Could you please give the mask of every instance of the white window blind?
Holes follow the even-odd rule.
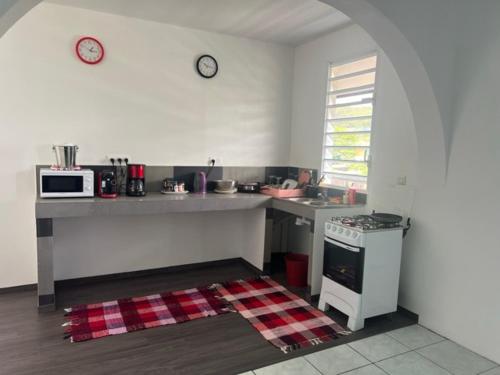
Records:
[[[325,177],[322,185],[345,188],[352,187],[358,190],[366,191],[369,164],[373,108],[375,93],[375,84],[377,60],[377,56],[373,55],[349,63],[340,65],[330,64],[328,75],[328,85],[322,167],[322,173]]]

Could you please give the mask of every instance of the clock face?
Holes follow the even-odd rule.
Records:
[[[104,49],[101,43],[97,39],[90,37],[82,37],[76,44],[76,52],[81,61],[88,64],[96,64],[102,61],[104,54]]]
[[[199,74],[205,78],[213,78],[217,73],[218,69],[218,65],[216,59],[209,55],[202,55],[197,61],[197,66],[196,66]]]

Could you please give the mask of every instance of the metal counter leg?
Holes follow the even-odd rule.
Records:
[[[39,312],[55,310],[55,294],[54,285],[53,262],[53,220],[49,218],[50,219],[37,219],[36,223],[37,235],[37,251],[38,273],[38,308]]]

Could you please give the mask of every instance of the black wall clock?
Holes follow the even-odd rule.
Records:
[[[217,74],[218,70],[218,64],[215,58],[209,55],[203,55],[198,58],[198,59],[196,63],[196,68],[199,74],[203,77],[209,79],[207,78],[212,78]]]

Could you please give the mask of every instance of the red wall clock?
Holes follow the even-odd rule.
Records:
[[[102,44],[96,39],[92,37],[87,36],[79,39],[77,42],[75,47],[77,55],[81,61],[87,64],[98,64],[103,60],[104,56],[104,48]]]

